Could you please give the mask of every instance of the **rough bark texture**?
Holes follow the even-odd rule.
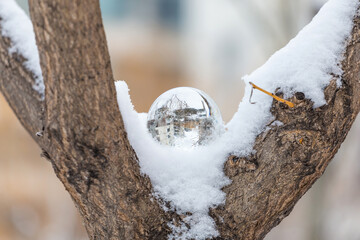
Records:
[[[360,109],[360,24],[360,20],[358,16],[354,21],[355,25],[345,53],[345,58],[342,63],[344,73],[342,77],[342,87],[338,88],[334,79],[325,90],[327,105],[314,109],[311,101],[305,98],[304,93],[298,93],[290,100],[295,103],[296,107],[292,109],[281,103],[275,101],[271,110],[276,119],[284,123],[284,126],[277,126],[257,137],[255,145],[256,154],[249,159],[241,159],[231,156],[225,165],[225,173],[233,180],[232,184],[224,188],[227,195],[226,205],[212,211],[212,215],[216,220],[223,239],[263,239],[266,234],[283,220],[292,210],[296,203],[322,174],[344,140]]]
[[[52,164],[55,171],[74,201],[82,216],[89,235],[91,239],[149,239],[164,238],[168,234],[168,230],[164,215],[156,202],[151,201],[151,185],[149,179],[141,176],[136,156],[127,139],[122,120],[116,101],[114,83],[98,0],[68,0],[48,1],[32,0],[29,5],[38,45],[46,90],[45,104],[46,108],[43,137],[48,145],[42,147]]]
[[[116,101],[111,66],[103,28],[98,0],[30,0],[30,10],[38,45],[46,90],[45,102],[32,88],[33,76],[21,65],[24,59],[18,55],[8,55],[9,39],[0,36],[0,89],[24,126],[44,151],[44,155],[52,164],[57,175],[71,196],[80,212],[91,239],[166,239],[170,231],[167,224],[172,219],[182,219],[174,213],[165,213],[152,198],[150,180],[140,174],[137,158],[127,139],[122,119]],[[322,174],[343,141],[360,108],[360,67],[358,63],[360,59],[360,20],[356,17],[352,38],[349,42],[343,63],[344,74],[342,87],[337,89],[334,80],[326,89],[327,105],[316,109],[312,109],[312,103],[299,92],[291,100],[297,104],[293,110],[275,101],[271,110],[276,118],[284,123],[258,136],[255,146],[256,154],[247,160],[231,156],[224,167],[226,174],[234,181],[224,189],[228,197],[225,205],[211,211],[222,237],[217,239],[261,239],[289,213],[300,198]],[[34,137],[37,131],[43,131],[42,137]]]
[[[22,56],[15,53],[10,56],[8,50],[11,44],[10,39],[4,37],[0,34],[0,89],[8,103],[15,113],[22,124],[34,139],[36,137],[36,133],[42,131],[43,124],[42,119],[43,119],[44,107],[41,97],[38,92],[33,89],[34,79],[33,74],[26,69],[23,64],[25,59]],[[40,139],[36,139],[34,140],[41,141]],[[1,34],[1,24],[0,26],[0,32]]]

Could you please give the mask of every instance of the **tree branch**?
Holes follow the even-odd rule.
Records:
[[[83,1],[79,0],[31,0],[29,3],[31,16],[34,26],[46,90],[46,111],[44,137],[48,143],[46,149],[48,157],[51,161],[57,175],[71,195],[83,218],[86,228],[91,239],[135,239],[164,238],[168,232],[164,213],[156,201],[152,201],[151,186],[149,179],[141,176],[137,159],[127,139],[122,120],[116,101],[114,83],[98,0]]]
[[[314,109],[310,100],[304,98],[304,94],[298,93],[290,100],[297,104],[293,110],[280,103],[274,102],[271,110],[276,119],[285,124],[281,126],[275,127],[257,137],[254,148],[257,153],[248,159],[239,159],[234,156],[230,157],[225,166],[225,172],[233,182],[223,189],[227,195],[225,206],[212,210],[212,215],[216,220],[222,239],[263,239],[266,234],[283,220],[292,210],[297,201],[308,191],[313,184],[324,172],[327,166],[340,147],[346,136],[360,109],[360,83],[359,79],[360,71],[359,63],[360,59],[360,16],[354,18],[354,27],[350,38],[342,65],[344,72],[342,79],[342,86],[337,88],[335,79],[325,90],[327,105]]]
[[[166,239],[170,231],[167,223],[175,218],[179,222],[179,216],[170,212],[165,213],[152,198],[152,187],[148,178],[141,175],[137,158],[127,139],[122,119],[116,101],[114,84],[98,0],[30,0],[30,10],[37,41],[46,90],[45,103],[32,87],[34,81],[32,74],[21,65],[24,60],[20,55],[9,55],[10,40],[0,36],[0,88],[23,125],[45,151],[45,155],[51,162],[57,175],[69,192],[81,214],[91,239]],[[314,109],[310,100],[304,98],[300,92],[291,99],[297,106],[292,110],[274,101],[272,109],[273,116],[285,124],[271,129],[258,136],[254,148],[257,153],[247,159],[231,156],[225,165],[225,172],[234,182],[223,189],[227,195],[226,204],[210,211],[222,236],[217,239],[260,239],[290,213],[294,205],[300,198],[322,174],[344,139],[360,108],[360,83],[358,78],[360,71],[358,63],[360,59],[360,18],[357,17],[342,65],[344,71],[342,88],[337,88],[334,79],[325,91],[328,105]],[[34,137],[34,133],[43,130],[43,137]]]
[[[17,53],[9,53],[11,42],[9,38],[5,37],[0,34],[0,70],[1,74],[0,83],[0,90],[24,127],[29,133],[42,147],[43,143],[41,138],[40,140],[36,135],[37,132],[41,132],[43,127],[44,103],[41,96],[33,87],[35,81],[33,73],[24,67],[24,63],[25,59]],[[1,31],[1,24],[0,26],[0,33]]]

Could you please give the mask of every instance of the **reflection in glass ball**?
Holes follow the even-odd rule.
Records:
[[[187,87],[180,87],[169,90],[158,97],[152,105],[148,113],[147,126],[153,137],[158,140],[161,144],[179,147],[191,147],[200,145],[204,145],[208,143],[224,131],[224,127],[220,111],[215,102],[206,94],[198,89]]]

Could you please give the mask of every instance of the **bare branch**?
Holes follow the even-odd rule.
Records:
[[[49,144],[46,150],[56,172],[75,202],[86,224],[87,231],[92,239],[144,239],[166,236],[168,231],[163,211],[156,201],[152,201],[151,186],[149,179],[141,176],[137,159],[127,139],[122,120],[116,101],[114,83],[98,0],[83,1],[79,0],[30,0],[30,12],[34,26],[46,90],[46,113],[44,137]]]

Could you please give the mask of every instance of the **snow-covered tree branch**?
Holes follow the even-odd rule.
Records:
[[[136,113],[133,109],[126,84],[121,82],[114,83],[98,0],[81,1],[59,0],[29,0],[30,10],[37,45],[36,49],[31,23],[12,1],[0,0],[0,89],[24,126],[43,150],[43,154],[52,164],[57,175],[71,196],[80,212],[91,239],[261,239],[287,216],[301,197],[323,173],[344,139],[360,109],[359,57],[360,19],[357,15],[359,0],[330,0],[310,23],[285,47],[273,55],[265,65],[244,79],[246,83],[253,82],[295,103],[295,107],[291,108],[259,93],[254,94],[255,105],[248,102],[251,86],[247,86],[245,97],[233,119],[226,125],[227,131],[210,145],[186,151],[161,146],[152,139],[147,131],[144,115]],[[24,26],[24,30],[16,31],[14,26]]]
[[[3,94],[23,125],[30,134],[34,137],[36,132],[41,132],[43,125],[42,118],[43,120],[44,106],[43,97],[44,92],[40,65],[31,21],[27,16],[17,5],[14,1],[6,1],[2,0],[0,3],[0,40],[0,70],[1,74],[0,83],[0,87]],[[43,140],[35,139],[41,141]]]

